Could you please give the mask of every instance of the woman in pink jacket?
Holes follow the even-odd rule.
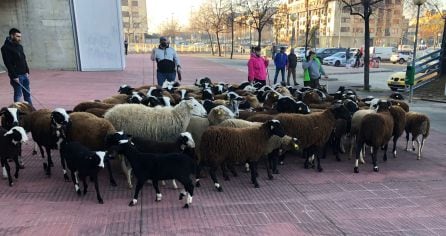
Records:
[[[257,46],[258,47],[255,47],[252,53],[248,62],[248,80],[251,82],[258,82],[262,84],[262,85],[266,85],[267,70],[266,69],[269,63],[269,61],[265,58],[267,57],[262,57],[260,56],[261,52],[261,48]]]

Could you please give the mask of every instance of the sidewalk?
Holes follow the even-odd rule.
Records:
[[[127,207],[133,193],[127,187],[116,162],[114,168],[119,187],[110,187],[105,170],[100,175],[100,189],[105,205],[97,204],[92,183],[86,196],[77,196],[71,183],[64,182],[57,151],[53,151],[54,169],[51,178],[44,176],[41,157],[31,155],[32,143],[25,145],[23,153],[26,168],[20,171],[20,176],[13,187],[8,187],[6,180],[0,181],[0,235],[56,235],[254,235],[446,235],[446,159],[445,148],[446,135],[432,129],[423,151],[423,158],[417,162],[415,153],[403,151],[405,140],[401,138],[398,145],[398,158],[389,157],[387,162],[382,162],[382,150],[379,154],[380,173],[373,172],[370,157],[366,158],[367,164],[360,166],[360,174],[353,174],[353,160],[347,160],[348,154],[341,155],[342,162],[337,162],[330,153],[322,162],[324,173],[303,169],[304,160],[295,155],[288,155],[285,166],[279,166],[280,174],[274,176],[274,180],[268,180],[263,162],[259,166],[259,189],[253,188],[248,175],[241,166],[237,168],[240,177],[231,177],[231,181],[223,181],[219,171],[218,175],[225,192],[216,192],[209,177],[202,180],[202,187],[196,188],[192,206],[188,209],[181,209],[182,203],[178,199],[178,192],[169,185],[162,187],[163,198],[162,202],[155,202],[155,193],[151,185],[145,184],[136,207]],[[79,102],[90,99],[100,99],[116,94],[119,86],[125,84],[136,86],[152,81],[152,64],[147,55],[128,55],[126,71],[117,72],[84,72],[31,70],[31,88],[34,95],[42,104],[35,102],[37,108],[47,108],[64,107],[69,109]],[[181,55],[184,71],[184,83],[191,84],[197,77],[208,76],[214,81],[240,82],[246,80],[246,73],[235,69],[231,66],[195,56]],[[0,106],[10,105],[12,99],[11,88],[6,73],[1,73],[0,78]],[[425,104],[426,109],[436,109],[440,115],[441,110]]]

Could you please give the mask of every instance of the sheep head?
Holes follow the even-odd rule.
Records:
[[[22,127],[18,126],[12,127],[9,131],[4,134],[4,136],[11,139],[11,141],[14,145],[18,145],[20,143],[24,143],[28,141],[28,136],[27,136],[25,131]]]
[[[128,85],[124,84],[123,86],[122,84],[118,90],[119,93],[122,94],[131,95],[134,90],[134,88]]]
[[[283,127],[280,122],[281,121],[275,120],[270,120],[266,122],[265,122],[262,127],[266,128],[271,135],[275,135],[279,137],[284,137],[285,135],[285,131]]]
[[[3,107],[0,111],[0,116],[2,117],[1,122],[2,127],[6,129],[10,129],[15,126],[17,126],[19,125],[19,121],[18,119],[20,114],[25,114],[21,112],[16,108],[9,108]]]
[[[181,132],[179,139],[178,137],[178,142],[180,145],[181,150],[185,150],[187,148],[195,148],[195,143],[192,137],[191,133],[187,132],[183,132],[182,134]]]
[[[192,98],[191,99],[182,101],[178,106],[182,104],[186,104],[189,108],[191,113],[191,115],[202,117],[206,117],[207,113],[206,110],[201,103],[199,103],[196,99]]]
[[[56,127],[57,128],[61,128],[62,126],[66,126],[69,122],[69,116],[65,109],[61,108],[56,108],[51,114],[51,125]]]

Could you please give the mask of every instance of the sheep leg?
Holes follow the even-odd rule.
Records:
[[[257,181],[257,175],[258,177],[257,170],[257,162],[253,161],[250,162],[251,170],[251,180],[254,185],[255,188],[259,188],[259,185]]]
[[[378,172],[379,170],[379,168],[377,164],[377,156],[379,148],[380,147],[371,147],[372,153],[373,170],[374,172]],[[385,147],[385,153],[387,149],[387,143]]]
[[[221,168],[223,177],[225,181],[229,181],[230,180],[228,174],[226,166],[228,164],[225,162],[221,164]]]
[[[12,187],[13,184],[12,179],[10,172],[10,167],[6,158],[2,158],[1,161],[2,165],[5,167],[7,174],[8,182],[10,187]]]
[[[322,166],[321,168],[320,157],[321,149],[319,148],[317,148],[314,155],[315,155],[316,159],[317,170],[320,172],[324,171],[323,170]]]
[[[248,162],[246,162],[245,165],[245,171],[246,173],[250,172],[250,166]]]
[[[183,184],[185,188],[186,194],[186,204],[182,207],[185,208],[189,208],[189,205],[192,204],[192,200],[194,191],[194,184],[193,186],[192,181],[189,177],[186,182]]]
[[[346,153],[345,147],[344,145],[346,141],[344,141],[348,138],[347,137],[344,133],[343,137],[342,135],[339,143],[339,149],[340,153]]]
[[[22,145],[20,142],[18,145],[18,157],[19,165],[20,169],[24,169],[25,168],[22,157]]]
[[[178,187],[175,180],[176,179],[172,179],[172,185],[174,189],[177,189]]]
[[[201,186],[200,181],[201,175],[201,171],[203,168],[203,163],[201,162],[199,163],[198,164],[196,170],[195,177],[196,175],[195,180],[195,185],[196,187],[200,187]]]
[[[418,137],[414,137],[412,134],[412,151],[413,151],[417,150],[415,148],[415,140],[418,140]]]
[[[284,165],[285,154],[281,155],[278,157],[278,159],[280,165]]]
[[[4,179],[8,178],[7,177],[7,172],[5,166],[3,165],[3,161],[1,165],[2,167],[2,174]]]
[[[15,172],[14,177],[17,179],[19,175],[20,164],[19,163],[18,156],[14,156],[13,161],[14,159],[16,169]]]
[[[51,176],[51,167],[54,166],[50,163],[52,163],[51,156],[51,151],[49,147],[45,147],[45,148],[47,155],[47,162],[46,175]],[[45,166],[45,163],[44,164]]]
[[[63,171],[64,179],[67,183],[69,180],[69,179],[66,169],[66,161],[64,155],[60,155],[60,158]]]
[[[274,178],[272,174],[272,170],[270,162],[268,158],[264,158],[267,172],[268,178],[268,179],[272,180]]]
[[[72,170],[70,170],[71,174],[71,178],[73,183],[74,183],[75,191],[79,196],[81,193],[79,186],[79,182],[77,174],[78,173]]]
[[[162,197],[162,195],[159,189],[159,184],[157,179],[153,179],[152,182],[154,188],[156,192],[156,196],[155,200],[156,202],[161,201]]]
[[[86,176],[81,176],[81,177],[83,184],[84,189],[83,190],[83,195],[86,195],[88,187],[87,181],[86,180]]]
[[[387,161],[387,155],[388,143],[386,143],[382,149],[383,151],[384,149],[383,161]],[[373,148],[372,149],[373,151]]]
[[[103,204],[104,203],[99,190],[98,182],[98,178],[97,173],[93,176],[92,175],[92,180],[93,178],[96,193],[98,202],[99,204]]]
[[[131,174],[132,168],[127,166],[125,157],[122,157],[121,155],[121,167],[126,176],[127,180],[128,186],[130,189],[133,187],[132,183]]]
[[[359,161],[361,154],[362,156],[363,143],[357,141],[356,143],[355,158],[356,156],[355,161],[354,173],[359,173]]]
[[[134,197],[130,202],[129,205],[130,207],[136,205],[139,193],[144,184],[145,180],[137,179],[137,183],[135,188]]]
[[[268,160],[270,164],[272,169],[272,173],[275,174],[279,174],[279,172],[277,166],[279,157],[278,156],[273,153],[275,152],[268,154]]]
[[[419,159],[421,159],[421,154],[424,147],[425,141],[426,140],[424,136],[422,136],[421,146],[419,151],[418,158]]]
[[[228,165],[228,169],[229,169],[233,176],[233,177],[237,177],[238,175],[234,167],[234,165]]]
[[[395,136],[393,138],[393,147],[392,151],[394,158],[397,158],[397,154],[396,147],[398,138],[399,137]]]
[[[350,142],[349,158],[348,159],[350,160],[352,156],[354,147],[355,147],[356,143],[356,136],[352,135],[351,134],[350,141]]]
[[[111,186],[117,186],[116,182],[113,176],[111,168],[111,164],[109,159],[106,159],[105,162],[105,166],[106,166],[109,177],[109,179]]]
[[[420,160],[421,158],[421,145],[418,137],[416,138],[417,148],[417,160]]]
[[[341,138],[335,138],[334,143],[335,141],[334,146],[334,154],[337,161],[341,161],[340,157],[339,156],[341,144]]]
[[[210,173],[211,178],[214,183],[215,188],[220,192],[224,191],[223,190],[219,183],[218,182],[216,174],[217,167],[214,165],[213,167],[212,165],[209,171],[209,175]]]
[[[409,144],[409,132],[406,131],[406,146],[405,150],[408,151],[409,151],[409,146],[408,148]]]

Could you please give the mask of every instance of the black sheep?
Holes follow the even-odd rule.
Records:
[[[19,144],[27,141],[28,139],[25,131],[22,127],[16,126],[9,130],[9,131],[5,129],[0,127],[0,155],[1,163],[2,167],[6,170],[6,172],[8,179],[9,186],[12,186],[13,184],[12,178],[10,172],[10,167],[8,163],[8,159],[12,159],[16,165],[16,170],[14,176],[16,178],[18,178],[19,170],[20,168],[18,160],[18,154],[19,156],[21,146]]]

